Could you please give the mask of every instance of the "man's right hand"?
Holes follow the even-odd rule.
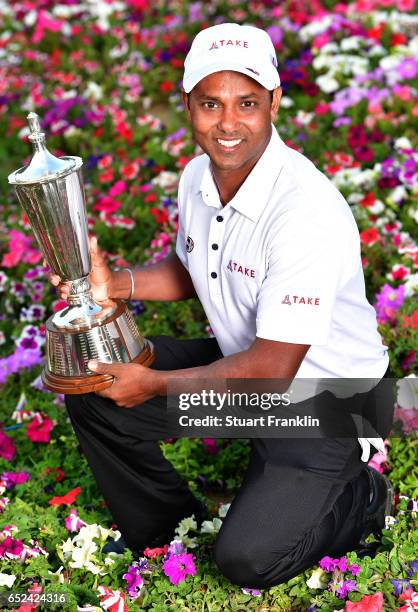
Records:
[[[94,300],[98,302],[104,301],[112,297],[111,293],[112,289],[112,273],[105,261],[97,243],[97,238],[93,236],[89,240],[91,259],[91,271],[88,277],[91,287]],[[69,293],[69,282],[62,282],[60,277],[57,274],[49,273],[48,278],[52,285],[57,288],[57,292],[60,298],[66,300]]]

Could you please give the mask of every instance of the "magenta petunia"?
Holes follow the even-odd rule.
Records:
[[[190,553],[182,553],[177,555],[173,554],[167,557],[163,564],[162,568],[172,584],[176,585],[185,580],[187,575],[195,575],[196,571],[193,555]]]
[[[14,457],[16,452],[16,448],[13,440],[2,431],[0,429],[0,457],[10,462]]]

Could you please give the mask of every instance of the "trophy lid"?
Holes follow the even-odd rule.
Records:
[[[31,184],[50,181],[75,171],[82,166],[82,161],[80,157],[70,156],[56,157],[47,150],[45,143],[45,135],[41,130],[38,114],[31,112],[27,117],[29,125],[30,133],[28,137],[34,147],[34,154],[29,165],[21,168],[17,170],[8,176],[9,183],[14,184]]]

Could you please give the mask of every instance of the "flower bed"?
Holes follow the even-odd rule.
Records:
[[[116,556],[103,554],[103,543],[118,536],[69,425],[61,398],[45,391],[39,380],[44,344],[44,319],[63,306],[45,279],[45,270],[27,220],[6,183],[7,174],[23,164],[30,154],[25,117],[31,109],[39,113],[52,151],[83,156],[89,221],[111,265],[158,261],[172,250],[177,227],[176,190],[181,169],[196,154],[180,99],[182,63],[194,35],[204,26],[228,20],[266,27],[277,49],[283,94],[277,126],[285,143],[307,155],[333,182],[349,202],[359,226],[368,299],[375,305],[382,335],[389,348],[391,373],[395,378],[417,374],[418,314],[415,305],[418,257],[416,241],[417,152],[415,135],[418,62],[417,18],[410,0],[357,0],[351,3],[324,1],[183,2],[103,1],[76,3],[71,0],[34,2],[0,0],[0,157],[3,179],[0,184],[0,421],[0,513],[0,592],[11,589],[64,597],[66,602],[52,600],[51,609],[86,610],[184,609],[193,610],[249,609],[268,610],[417,610],[417,542],[412,530],[416,519],[418,486],[413,470],[416,454],[417,409],[413,398],[399,399],[396,431],[407,434],[389,439],[387,456],[376,455],[373,464],[389,473],[398,495],[396,512],[382,535],[376,556],[359,559],[353,552],[341,559],[324,558],[319,565],[284,584],[263,592],[232,586],[218,572],[211,556],[214,539],[241,478],[249,455],[246,441],[173,440],[163,443],[164,452],[200,496],[206,496],[213,516],[198,532],[192,518],[179,525],[176,542],[147,552],[143,560],[134,563],[129,552]],[[209,333],[206,319],[199,305],[189,301],[170,304],[132,304],[142,333],[192,337]]]

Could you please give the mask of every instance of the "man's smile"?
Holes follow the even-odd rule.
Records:
[[[238,145],[239,146],[243,139],[223,139],[218,138],[216,141],[220,147],[224,150],[228,150],[228,152],[232,152],[232,151],[237,149]]]

